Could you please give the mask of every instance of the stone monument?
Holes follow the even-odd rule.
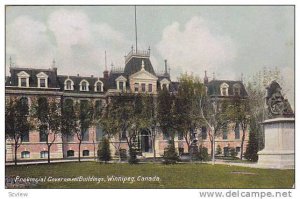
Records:
[[[292,109],[287,99],[284,98],[281,92],[281,87],[276,81],[272,81],[270,85],[267,87],[266,102],[267,107],[266,114],[267,119],[262,123],[264,128],[265,138],[265,147],[262,151],[258,152],[258,160],[257,167],[266,168],[291,169],[294,169],[295,161],[295,154],[294,145],[295,141],[294,137],[295,131],[295,123],[294,114]]]

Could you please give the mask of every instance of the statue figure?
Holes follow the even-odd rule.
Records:
[[[294,117],[294,114],[292,109],[287,99],[284,99],[284,98],[281,92],[282,88],[280,86],[276,81],[272,81],[270,85],[265,89],[267,89],[266,98],[267,111],[267,115],[269,119],[279,117]]]

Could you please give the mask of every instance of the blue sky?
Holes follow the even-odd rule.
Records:
[[[137,6],[138,48],[147,50],[150,45],[151,51],[151,60],[156,71],[163,71],[164,59],[167,59],[171,69],[172,80],[175,80],[182,72],[191,72],[202,77],[206,69],[210,77],[215,73],[217,79],[230,79],[235,80],[240,79],[242,72],[246,79],[252,76],[265,67],[280,69],[284,79],[284,89],[289,99],[293,104],[294,92],[294,7],[290,6]],[[7,6],[6,11],[6,60],[11,56],[16,65],[21,67],[32,67],[49,68],[54,57],[60,74],[102,75],[104,67],[104,51],[107,50],[107,58],[109,65],[113,63],[116,67],[124,67],[124,55],[130,51],[131,45],[134,45],[134,6]]]

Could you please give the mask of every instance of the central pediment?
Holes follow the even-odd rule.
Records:
[[[156,81],[159,79],[154,75],[145,70],[141,70],[133,74],[128,78],[132,79],[136,79],[151,80]]]

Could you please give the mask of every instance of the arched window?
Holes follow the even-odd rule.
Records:
[[[86,80],[82,80],[79,85],[80,85],[80,91],[89,91],[89,84]]]
[[[95,86],[94,91],[97,92],[103,92],[103,84],[99,79],[95,84]]]
[[[229,85],[228,84],[224,82],[224,83],[221,84],[220,89],[221,96],[228,96],[228,91]]]
[[[40,142],[46,142],[48,137],[47,132],[47,126],[45,125],[41,125],[39,130],[40,130],[39,134],[40,138]]]
[[[21,154],[21,158],[30,158],[30,152],[28,151],[22,151]]]
[[[67,90],[74,90],[74,82],[70,79],[69,78],[65,80],[64,85],[64,89]]]
[[[67,157],[74,157],[74,150],[68,150],[67,153]]]
[[[83,156],[89,156],[89,150],[83,150]]]
[[[40,158],[48,158],[48,151],[41,151],[40,154]]]
[[[233,95],[236,96],[240,96],[240,92],[241,88],[240,84],[234,84],[233,87]]]

